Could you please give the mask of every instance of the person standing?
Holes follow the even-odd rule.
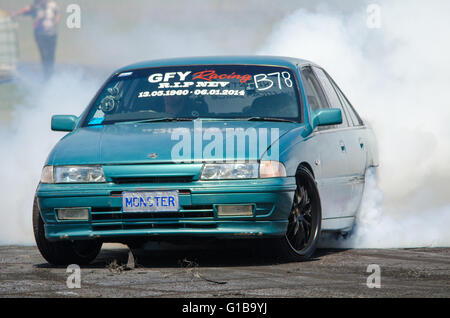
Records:
[[[40,0],[34,0],[33,4],[26,7],[12,14],[13,17],[23,15],[30,15],[34,20],[34,34],[35,40],[39,49],[45,77],[48,79],[52,74],[54,68],[55,54],[57,39],[57,27],[61,18],[58,6],[54,1]]]

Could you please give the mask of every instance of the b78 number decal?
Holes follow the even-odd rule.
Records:
[[[287,87],[292,87],[293,84],[290,73],[286,71],[281,72],[277,72],[265,74],[265,73],[254,75],[254,83],[257,90],[266,90],[272,88],[276,84],[281,91],[283,84]]]

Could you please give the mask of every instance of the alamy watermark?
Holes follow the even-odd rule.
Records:
[[[66,272],[66,273],[70,273],[66,281],[67,288],[72,289],[77,288],[81,288],[81,270],[79,265],[75,264],[72,264],[67,267]]]
[[[380,5],[375,3],[368,5],[366,11],[367,16],[366,19],[366,24],[369,29],[380,29],[382,26],[382,10]]]
[[[373,289],[373,288],[377,288],[377,289],[381,288],[381,269],[379,265],[375,264],[369,264],[367,268],[366,273],[371,273],[367,278],[366,283],[367,287]]]
[[[220,129],[216,127],[207,128],[203,129],[202,120],[194,120],[194,126],[193,130],[186,128],[176,128],[172,130],[171,136],[171,140],[177,141],[171,150],[171,160],[177,163],[196,161],[200,161],[206,159],[217,162],[229,162],[254,160],[262,157],[266,160],[278,161],[279,157],[279,144],[276,142],[279,138],[279,128],[256,128],[252,127],[244,128],[226,128]]]
[[[66,19],[66,24],[67,28],[72,29],[80,29],[81,27],[81,9],[80,5],[76,4],[69,4],[66,9],[66,13],[68,13],[68,15]]]

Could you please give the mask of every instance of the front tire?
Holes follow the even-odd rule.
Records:
[[[90,263],[96,258],[100,251],[102,244],[103,243],[96,240],[64,241],[51,242],[46,239],[45,234],[44,223],[42,219],[36,197],[35,196],[33,207],[33,227],[36,244],[42,256],[52,265],[67,265],[72,264],[85,265]]]
[[[296,261],[300,261],[308,259],[312,256],[316,249],[319,240],[321,228],[321,205],[319,193],[314,179],[309,170],[304,167],[300,167],[296,173],[297,188],[295,192],[287,229],[285,236],[278,240],[278,245],[281,256],[287,260]]]

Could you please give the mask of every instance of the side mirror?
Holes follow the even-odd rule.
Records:
[[[337,125],[343,123],[341,110],[338,108],[331,108],[329,109],[320,109],[314,112],[313,115],[313,128],[318,127],[316,126]]]
[[[71,115],[53,115],[51,121],[51,129],[54,131],[64,131],[68,132],[73,131],[76,125],[78,118],[77,116]]]

